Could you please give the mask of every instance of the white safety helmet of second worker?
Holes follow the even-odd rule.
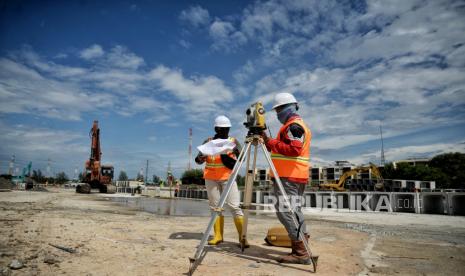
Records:
[[[298,103],[296,99],[291,93],[283,92],[284,93],[279,93],[275,95],[274,101],[274,105],[272,108],[272,109],[276,109],[277,107],[293,103],[296,104]]]
[[[231,123],[229,119],[225,116],[223,115],[221,115],[215,118],[215,122],[214,126],[217,127],[231,127]]]

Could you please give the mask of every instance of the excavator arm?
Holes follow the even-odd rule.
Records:
[[[377,166],[370,162],[369,166],[364,166],[358,167],[344,173],[339,179],[337,183],[330,183],[320,184],[320,189],[327,190],[345,191],[344,185],[345,185],[346,180],[350,177],[359,173],[363,171],[370,170],[371,168],[371,172],[376,178],[378,183],[376,189],[380,189],[381,186],[384,187],[383,183],[383,179],[381,174]]]

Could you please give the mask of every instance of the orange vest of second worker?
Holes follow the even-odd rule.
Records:
[[[215,155],[213,156],[207,156],[206,163],[204,171],[204,179],[214,180],[217,181],[221,181],[228,180],[230,175],[232,172],[232,170],[226,167],[223,163],[220,155]],[[232,158],[236,160],[236,157],[232,151],[229,151],[225,153]],[[235,138],[231,137],[227,138],[235,143]]]
[[[280,130],[277,136],[278,140],[282,141],[286,131],[289,126],[294,123],[300,125],[304,130],[304,136],[303,147],[301,153],[297,156],[286,156],[272,151],[271,158],[278,174],[280,178],[281,177],[291,178],[308,179],[310,166],[309,160],[310,154],[311,132],[305,124],[301,118],[297,117],[290,120],[283,125]]]

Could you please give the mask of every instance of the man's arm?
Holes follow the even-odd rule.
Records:
[[[221,154],[221,157],[220,155],[223,164],[228,168],[232,170],[234,167],[237,161],[226,154]],[[234,139],[234,143],[236,144],[235,148],[233,150],[233,154],[237,156],[235,157],[238,158],[240,154],[241,148],[241,146],[237,139]]]
[[[207,157],[204,155],[199,151],[196,157],[195,158],[195,162],[200,165],[204,163],[205,162]],[[210,138],[209,138],[205,140],[202,144],[204,144],[210,141]]]
[[[234,139],[234,141],[236,145],[237,146],[233,149],[233,153],[237,156],[235,157],[239,157],[241,150],[242,152],[242,147],[240,143],[239,143],[237,139]]]
[[[268,150],[273,151],[286,156],[299,156],[303,149],[303,145],[305,138],[305,131],[300,125],[296,124],[291,124],[288,128],[286,132],[286,137],[288,141],[284,142],[277,139],[271,138],[265,139],[266,145]]]

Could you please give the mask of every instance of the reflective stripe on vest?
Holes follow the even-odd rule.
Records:
[[[232,170],[228,168],[222,163],[221,156],[219,155],[215,155],[213,156],[207,156],[206,165],[205,164],[204,175],[204,179],[206,179],[218,181],[223,181],[229,179],[229,177],[232,172]],[[226,154],[231,157],[231,158],[236,159],[236,157],[233,151],[228,151]],[[233,142],[235,142],[235,138],[231,137],[227,138]]]
[[[271,158],[276,169],[278,173],[279,177],[288,177],[295,178],[308,179],[310,166],[309,160],[310,154],[311,132],[304,123],[301,118],[292,119],[282,126],[277,136],[277,139],[280,140],[282,136],[290,125],[294,123],[298,124],[304,129],[304,133],[305,139],[303,143],[303,147],[301,152],[299,156],[286,156],[273,151],[271,154]]]

